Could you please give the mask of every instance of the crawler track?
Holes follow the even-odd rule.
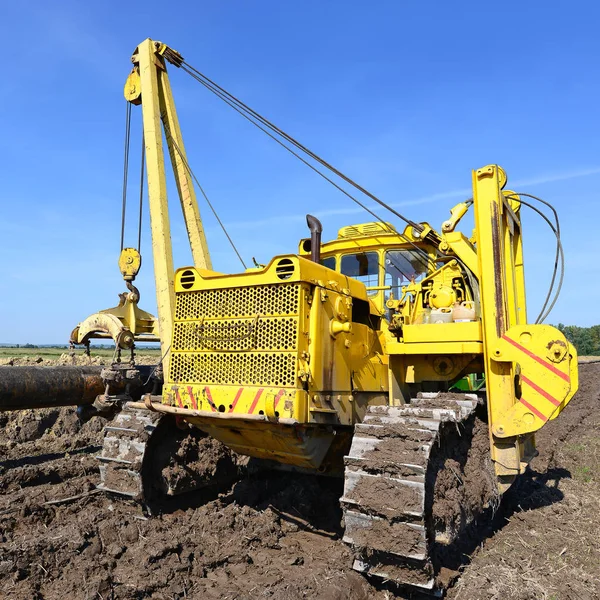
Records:
[[[223,445],[197,429],[182,423],[178,425],[173,417],[160,415],[144,409],[133,408],[126,406],[111,423],[104,428],[104,444],[101,452],[97,457],[100,462],[101,489],[145,502],[155,502],[166,496],[175,496],[203,488],[230,485],[239,475],[232,453]]]
[[[431,504],[434,494],[435,477],[431,476],[431,462],[436,450],[446,443],[446,429],[455,431],[473,417],[478,401],[477,395],[422,394],[406,405],[397,407],[381,406],[370,407],[362,424],[357,425],[349,454],[345,460],[345,485],[342,500],[345,523],[344,541],[351,546],[355,553],[354,569],[408,586],[437,593],[436,572],[432,558],[434,545],[453,543],[459,532],[443,523],[434,523]]]
[[[142,478],[142,467],[150,438],[157,426],[160,416],[147,410],[125,407],[112,422],[104,428],[104,441],[102,451],[97,457],[100,462],[100,489],[141,500],[144,494],[144,488]]]

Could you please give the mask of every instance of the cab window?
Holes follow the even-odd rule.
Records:
[[[384,285],[391,287],[386,292],[386,300],[393,293],[394,298],[399,299],[402,293],[401,287],[410,283],[411,281],[418,282],[426,276],[427,272],[427,268],[426,261],[422,255],[413,250],[404,249],[406,250],[395,250],[386,252],[385,257],[385,280]]]
[[[367,287],[379,287],[379,267],[378,254],[375,252],[368,252],[364,253],[360,253],[343,255],[341,259],[341,273],[358,280],[362,282]],[[370,290],[368,295],[373,295],[377,294],[378,290]]]
[[[336,260],[335,256],[331,257],[322,258],[320,262],[322,266],[324,266],[330,269],[335,270],[336,264]]]

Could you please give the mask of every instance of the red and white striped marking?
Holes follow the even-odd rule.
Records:
[[[507,336],[503,334],[502,338],[508,342],[516,348],[556,375],[565,381],[570,383],[570,376],[554,366],[515,341]]]
[[[206,399],[212,411],[217,413],[218,409],[213,399],[209,386],[205,386],[203,389],[203,395]],[[253,400],[248,411],[248,414],[253,414],[256,409],[260,399],[264,391],[264,388],[259,388],[256,392]],[[233,401],[227,413],[233,413],[241,397],[243,392],[247,388],[240,387],[237,391]],[[192,386],[188,386],[187,390],[188,392],[193,409],[198,410],[198,400],[194,395]],[[274,410],[276,410],[280,400],[285,396],[286,390],[281,388],[274,399]],[[178,390],[175,390],[176,398],[178,403],[181,408],[185,408]]]
[[[504,334],[502,338],[514,347],[532,359],[552,373],[568,383],[570,383],[570,375],[564,372],[520,344]],[[561,401],[553,396],[536,383],[524,375],[521,374],[520,378],[523,383],[556,407],[560,406]],[[544,422],[548,421],[548,416],[529,402],[523,396],[518,400],[526,408]],[[548,413],[551,414],[555,411],[553,407]]]
[[[263,388],[260,388],[257,392],[249,410],[249,414],[253,414],[254,409],[255,410],[259,400],[264,390]]]

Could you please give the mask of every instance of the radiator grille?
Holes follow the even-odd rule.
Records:
[[[211,385],[244,385],[290,387],[295,385],[296,355],[292,353],[175,353],[171,359],[171,371],[174,376],[174,383],[205,383]]]
[[[203,290],[191,292],[182,292],[177,295],[175,319],[180,320],[187,319],[252,317],[257,314],[268,316],[273,315],[298,315],[299,285],[292,284],[271,285],[221,289]]]
[[[215,385],[257,385],[286,387],[295,386],[298,344],[300,284],[280,284],[275,285],[179,292],[176,296],[175,321],[171,357],[170,381],[174,383],[203,383]]]
[[[225,351],[259,350],[264,351],[291,351],[297,348],[298,317],[265,318],[259,317],[254,319],[223,319],[208,321],[186,321],[176,322],[174,328],[174,348],[179,350],[198,351],[216,350]]]

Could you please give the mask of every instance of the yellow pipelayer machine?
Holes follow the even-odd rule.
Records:
[[[301,240],[298,253],[276,256],[268,264],[230,275],[213,272],[166,70],[167,62],[199,76],[176,51],[161,43],[146,39],[133,53],[134,68],[125,85],[126,99],[142,107],[158,311],[157,321],[136,307],[139,294],[128,295],[117,308],[92,316],[73,332],[73,342],[82,343],[95,336],[112,337],[123,350],[132,349],[134,340],[160,330],[164,375],[163,395],[146,395],[144,404],[115,399],[123,409],[108,433],[102,457],[105,489],[140,497],[145,485],[139,474],[152,456],[147,446],[130,432],[154,430],[158,414],[175,415],[242,454],[305,470],[345,477],[343,506],[346,542],[354,549],[356,570],[435,592],[438,555],[458,542],[460,533],[522,473],[535,453],[535,432],[560,414],[577,389],[577,356],[573,347],[555,327],[527,323],[521,228],[521,197],[507,188],[507,176],[498,165],[487,165],[472,172],[473,197],[451,209],[451,216],[438,233],[427,223],[410,222],[400,232],[383,220],[341,228],[335,240],[321,244],[321,223],[309,216],[310,239]],[[479,416],[488,424],[491,483],[479,506],[466,507],[465,514],[442,517],[435,511],[439,480],[449,460],[454,460],[452,493],[464,493],[462,472]],[[173,270],[163,150],[163,128],[174,171],[195,265]],[[140,266],[137,254],[129,248],[121,266],[129,284]],[[467,210],[473,210],[476,230],[470,238],[455,229]],[[485,377],[485,390],[460,392],[453,386],[474,382],[469,376]]]

